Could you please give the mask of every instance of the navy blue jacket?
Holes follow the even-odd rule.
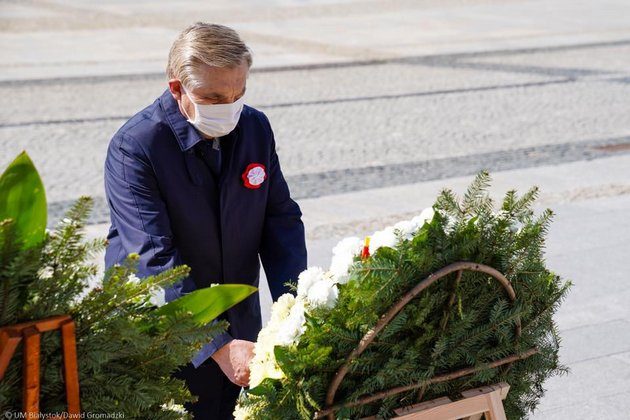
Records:
[[[170,92],[167,88],[153,103],[135,115],[116,132],[109,144],[105,165],[105,191],[110,211],[111,223],[105,257],[106,268],[123,261],[128,254],[134,252],[140,254],[139,277],[148,276],[181,264],[191,266],[190,275],[175,286],[165,290],[167,302],[213,283],[237,283],[258,286],[260,269],[259,256],[265,270],[273,300],[290,290],[283,283],[296,279],[299,273],[306,268],[306,252],[304,230],[299,206],[292,200],[276,154],[273,131],[264,113],[245,104],[235,131],[219,139],[221,143],[232,142],[229,158],[224,161],[220,177],[216,180],[206,163],[194,152],[197,142],[207,141],[183,116]],[[261,326],[259,293],[257,292],[220,316],[230,322],[229,330],[206,345],[192,360],[196,368],[219,348],[234,338],[255,341]],[[251,163],[263,164],[268,178],[256,189],[246,187],[242,174]]]

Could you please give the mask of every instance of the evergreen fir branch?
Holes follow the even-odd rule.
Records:
[[[460,208],[462,209],[462,213],[468,215],[474,211],[479,212],[488,210],[491,206],[492,201],[486,193],[491,181],[491,177],[487,171],[481,171],[476,176],[464,195]]]
[[[183,381],[171,378],[170,374],[179,366],[188,362],[196,350],[227,326],[225,322],[201,327],[193,324],[186,314],[178,314],[172,319],[163,320],[153,314],[153,308],[147,304],[150,286],[171,284],[189,272],[187,267],[177,268],[150,278],[148,282],[132,286],[127,279],[137,268],[131,263],[118,267],[108,273],[100,286],[85,294],[88,282],[97,274],[97,267],[89,260],[106,245],[104,240],[85,241],[83,230],[92,205],[90,197],[80,197],[52,231],[47,233],[43,244],[27,251],[21,249],[19,241],[12,232],[12,221],[0,222],[0,326],[28,320],[40,319],[58,313],[69,313],[75,320],[82,410],[94,412],[124,412],[126,418],[182,418],[175,412],[162,406],[168,401],[181,404],[192,398]],[[40,354],[42,381],[40,399],[42,412],[65,411],[65,402],[59,334],[47,333],[42,335]],[[21,365],[22,351],[20,346],[9,364],[0,387],[0,409],[20,410]],[[138,327],[147,323],[153,326],[148,329]]]
[[[460,206],[459,201],[457,197],[454,192],[449,189],[443,189],[440,193],[436,201],[436,208],[445,212],[446,214],[456,218],[463,216],[464,212]]]

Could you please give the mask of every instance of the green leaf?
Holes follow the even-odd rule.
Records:
[[[316,328],[319,326],[317,318],[307,313],[305,313],[305,318],[306,324],[312,328]],[[342,287],[346,285],[341,285]]]
[[[204,325],[213,320],[222,313],[245,299],[257,290],[257,288],[249,285],[237,284],[222,284],[215,286],[204,288],[183,296],[161,307],[156,310],[158,315],[172,316],[176,313],[182,311],[192,312],[193,316],[192,319],[200,325]]]
[[[45,236],[45,230],[47,222],[47,206],[44,186],[34,165],[27,153],[23,151],[11,163],[0,177],[0,220],[11,219],[15,220],[15,227],[17,235],[23,242],[25,248],[29,248],[42,242]]]
[[[259,396],[264,396],[268,395],[275,390],[276,384],[280,384],[280,380],[272,378],[264,378],[258,386],[247,390],[245,392],[252,395]]]
[[[274,353],[276,361],[281,370],[286,374],[291,365],[291,359],[289,353],[285,347],[281,346],[274,346]]]

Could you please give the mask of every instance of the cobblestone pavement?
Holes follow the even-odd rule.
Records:
[[[274,126],[281,162],[296,197],[315,197],[333,193],[470,174],[481,168],[496,170],[593,158],[611,153],[630,153],[630,113],[630,40],[555,48],[551,47],[488,53],[414,57],[382,62],[343,63],[326,66],[253,71],[248,81],[247,103],[266,112]],[[108,218],[103,198],[102,173],[103,161],[109,138],[126,119],[155,99],[165,89],[163,77],[130,75],[126,76],[10,82],[0,83],[0,94],[12,104],[0,110],[0,154],[5,162],[24,148],[31,154],[46,181],[49,200],[54,211],[52,221],[80,193],[94,196],[97,204],[93,222]],[[617,145],[607,149],[595,148],[604,145]]]

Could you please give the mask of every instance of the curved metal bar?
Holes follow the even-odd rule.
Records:
[[[426,381],[422,382],[398,387],[361,398],[355,401],[335,405],[324,409],[318,412],[314,415],[314,419],[322,418],[342,408],[359,406],[383,399],[393,395],[427,386],[433,384],[445,382],[474,374],[483,369],[482,367],[479,368],[469,367],[445,374],[436,376]],[[539,352],[538,348],[530,348],[527,351],[509,356],[492,362],[485,366],[485,368],[494,368],[499,367],[525,359]]]
[[[361,354],[380,332],[400,311],[408,303],[422,291],[440,279],[454,272],[461,271],[472,271],[485,273],[498,280],[506,291],[511,301],[514,301],[516,296],[513,288],[509,280],[501,273],[492,267],[481,264],[470,262],[456,262],[445,267],[431,274],[408,292],[387,311],[379,320],[375,326],[366,333],[360,341],[358,345],[348,356],[333,378],[328,390],[325,402],[327,408],[333,405],[335,395],[342,381],[347,374],[351,363]],[[521,329],[520,322],[517,322],[516,335],[520,336]],[[328,415],[329,420],[334,420],[334,414],[331,411]]]

